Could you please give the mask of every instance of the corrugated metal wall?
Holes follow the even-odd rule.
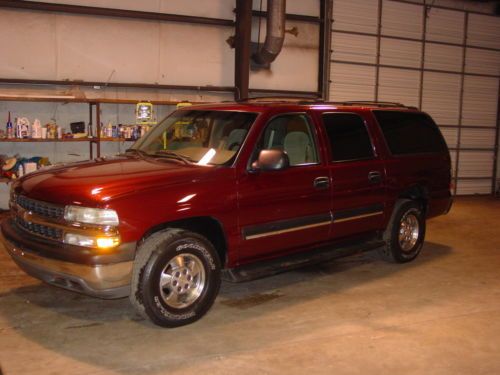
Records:
[[[425,10],[423,5],[397,0],[333,0],[332,53],[330,95],[330,100],[373,100],[398,102],[418,107],[431,114],[440,127],[450,149],[453,162],[456,194],[492,193],[495,186],[495,167],[500,67],[500,17],[434,6],[428,6]]]

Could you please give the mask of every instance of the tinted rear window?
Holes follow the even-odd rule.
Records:
[[[323,120],[331,146],[332,156],[332,161],[357,160],[371,158],[373,157],[373,150],[369,136],[363,120],[359,115],[346,113],[323,114]]]
[[[391,111],[373,111],[381,128],[388,146],[393,155],[421,153],[425,153],[442,152],[447,150],[446,144],[437,126],[430,117],[422,113],[418,113]]]

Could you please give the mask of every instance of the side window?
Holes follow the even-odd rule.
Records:
[[[332,155],[332,161],[342,161],[351,160],[368,159],[373,157],[373,150],[369,135],[363,120],[359,115],[350,113],[332,113],[323,115],[323,122],[330,142]]]
[[[257,145],[257,149],[254,155],[254,160],[260,151],[266,149],[277,149],[282,150],[288,155],[291,166],[314,164],[319,162],[316,144],[311,125],[305,115],[301,114],[291,114],[277,117],[273,119],[268,123],[262,136]]]
[[[374,111],[375,116],[381,128],[388,147],[393,155],[441,152],[448,150],[446,144],[437,126],[430,117],[422,113],[391,111]]]

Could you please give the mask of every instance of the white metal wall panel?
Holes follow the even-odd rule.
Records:
[[[377,33],[378,13],[378,0],[334,0],[332,12],[334,21],[332,26],[334,30],[341,30],[358,32],[373,33]]]
[[[420,72],[413,70],[389,68],[380,68],[379,77],[379,100],[384,101],[399,102],[411,106],[418,106],[419,96]]]
[[[491,188],[492,184],[490,179],[484,179],[480,180],[459,180],[457,184],[457,195],[462,195],[483,194],[491,194]]]
[[[458,137],[458,129],[456,128],[441,127],[440,130],[444,137],[447,144],[448,148],[455,148],[457,147]]]
[[[428,69],[438,70],[453,71],[460,72],[462,68],[462,60],[463,48],[460,47],[444,45],[432,43],[426,43],[425,60],[425,68]]]
[[[470,76],[465,76],[464,81],[463,114],[463,125],[488,126],[495,127],[497,120],[498,88],[499,83],[498,79],[494,78]]]
[[[495,141],[496,129],[477,129],[465,128],[461,130],[461,138],[460,147],[467,148],[478,148],[493,149],[495,145]]]
[[[376,37],[340,33],[332,32],[332,58],[335,60],[371,63],[375,63],[377,50]]]
[[[318,68],[319,26],[316,24],[287,20],[285,27],[287,29],[297,28],[299,34],[295,36],[287,34],[281,52],[273,62],[269,69],[251,70],[249,79],[251,88],[258,88],[274,90],[290,90],[317,91]],[[252,41],[257,42],[259,22],[258,18],[254,17],[253,20]],[[204,63],[201,59],[197,68],[197,74],[204,75]],[[261,42],[263,42],[266,30],[264,22],[261,26]],[[227,45],[226,38],[219,38],[220,46]],[[233,53],[231,57],[228,61],[234,67],[234,49],[232,49]],[[204,42],[204,37],[199,36],[204,34],[198,34],[197,37],[200,43]],[[234,85],[234,74],[230,77],[231,81],[230,86]],[[210,56],[210,50],[206,48],[202,48],[205,52]],[[171,38],[180,38],[177,34],[173,33]],[[228,28],[230,35],[235,33],[233,29]],[[223,67],[219,65],[219,70],[224,71]],[[193,48],[191,48],[191,55],[193,55]],[[189,42],[185,44],[189,48]],[[196,54],[190,58],[196,58]],[[179,63],[174,59],[175,63]]]
[[[458,124],[460,101],[460,75],[456,74],[452,74],[429,72],[424,72],[423,91],[422,109],[430,114],[438,124],[445,125],[453,125]]]
[[[467,43],[470,45],[500,49],[500,17],[474,14],[469,14]]]
[[[375,84],[375,67],[336,63],[331,63],[331,74],[330,95],[330,99],[334,101],[355,100],[374,100]]]
[[[56,65],[57,57],[54,41],[56,37],[55,18],[56,14],[44,15],[34,12],[18,12],[14,10],[3,9],[1,13],[2,18],[6,20],[17,20],[14,22],[0,22],[0,44],[2,51],[0,54],[0,76],[14,78],[51,79],[55,79],[56,75]],[[30,46],[29,50],[21,47]]]
[[[422,38],[423,28],[423,11],[422,6],[396,2],[388,0],[384,0],[382,8],[382,34],[385,35],[398,36],[412,38]]]
[[[380,60],[381,64],[405,67],[413,67],[418,68],[421,64],[421,53],[422,43],[418,42],[400,40],[388,38],[381,38],[381,53]]]
[[[494,153],[490,151],[465,151],[461,150],[459,156],[458,177],[492,177]]]
[[[412,69],[421,67],[422,42],[408,41],[395,38],[382,37],[380,41],[380,68],[332,63],[330,92],[332,100],[371,100],[375,90],[379,101],[393,101],[415,106],[421,105],[422,109],[432,115],[438,124],[451,126],[440,128],[449,147],[462,149],[450,151],[453,170],[459,154],[457,193],[461,194],[490,193],[495,139],[495,127],[497,122],[498,78],[475,76],[475,74],[500,75],[500,52],[476,48],[467,48],[465,63],[463,47],[466,15],[463,11],[430,7],[426,21],[426,45],[422,89],[420,71]],[[412,4],[383,0],[381,34],[385,36],[419,39],[423,37],[423,4]],[[333,0],[334,29],[355,32],[377,33],[377,1],[347,0]],[[332,47],[334,60],[376,64],[376,37],[334,33]],[[468,21],[467,45],[500,49],[500,18],[469,13]],[[465,126],[488,126],[492,129],[462,127],[459,140],[459,123]],[[378,88],[374,87],[374,78],[378,68]],[[464,64],[465,72],[473,75],[460,75]],[[466,179],[473,177],[486,177],[486,179]],[[452,43],[458,46],[442,44],[438,42]],[[474,151],[465,149],[484,149],[484,151]],[[460,101],[463,82],[463,97]],[[422,92],[422,103],[418,102]]]
[[[463,43],[465,13],[460,11],[454,11],[435,8],[431,8],[429,11],[427,21],[426,36],[427,40],[434,41],[439,41],[459,44]]]
[[[500,51],[496,51],[484,50],[473,48],[467,48],[466,55],[466,60],[465,71],[468,73],[474,73],[494,75],[500,76]],[[500,33],[498,37],[500,38]]]

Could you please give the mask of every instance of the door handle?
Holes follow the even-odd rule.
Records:
[[[382,177],[380,172],[378,171],[370,171],[368,174],[368,179],[370,183],[379,183],[382,181]]]
[[[329,179],[328,177],[318,177],[316,178],[315,179],[313,185],[315,189],[325,189],[329,188],[330,184]]]

